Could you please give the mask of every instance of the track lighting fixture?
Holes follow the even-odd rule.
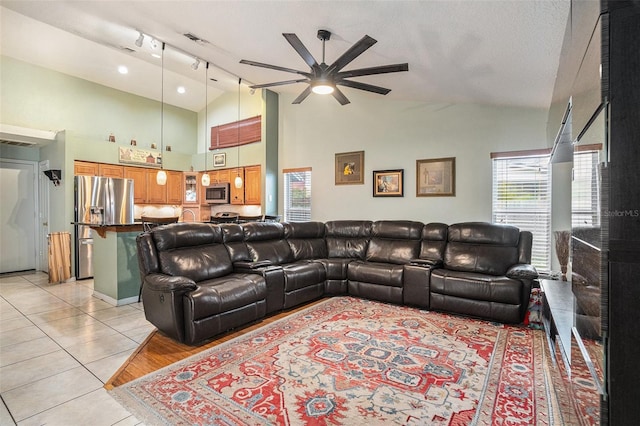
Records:
[[[142,47],[144,40],[144,34],[141,32],[139,32],[139,36],[135,42],[135,45],[138,47]]]
[[[195,62],[191,65],[191,67],[193,70],[197,70],[200,64],[200,60],[197,58],[195,58]]]
[[[152,48],[155,49],[158,47],[158,41],[154,39],[152,39],[150,43]]]

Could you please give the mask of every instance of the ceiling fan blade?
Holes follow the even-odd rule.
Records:
[[[359,82],[347,80],[339,80],[335,84],[344,86],[358,89],[380,94],[384,95],[388,94],[391,90],[386,88],[381,87]]]
[[[333,97],[343,106],[350,103],[350,102],[346,96],[336,87],[335,87],[333,92],[332,93]]]
[[[300,104],[311,92],[311,87],[310,85],[291,103],[294,104]]]
[[[309,79],[299,79],[295,80],[289,80],[285,81],[254,85],[248,86],[253,89],[265,88],[275,86],[279,86],[283,85],[299,83],[304,82],[309,82]]]
[[[252,65],[253,66],[266,68],[276,70],[287,72],[300,74],[305,76],[309,78],[312,77],[310,73],[288,68],[278,66],[264,63],[247,60],[244,59],[239,62],[242,64]]]
[[[336,79],[339,79],[377,74],[390,73],[408,71],[408,63],[401,64],[397,64],[380,66],[351,70],[347,71],[343,71],[336,74]]]
[[[369,48],[378,41],[369,36],[365,35],[364,37],[357,42],[350,48],[345,52],[332,64],[328,67],[327,72],[330,73],[334,73],[340,71],[344,67]]]
[[[283,33],[284,37],[309,66],[314,69],[319,69],[319,65],[313,56],[309,51],[303,44],[296,34],[292,33]]]

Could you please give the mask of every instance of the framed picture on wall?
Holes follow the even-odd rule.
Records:
[[[224,167],[226,164],[226,154],[224,153],[213,154],[213,166],[216,167]]]
[[[397,170],[387,170],[373,171],[373,197],[403,197],[403,179],[404,169],[399,169]]]
[[[335,185],[352,184],[364,184],[364,151],[354,151],[356,152],[336,153],[335,156]]]
[[[416,160],[416,197],[435,196],[455,196],[455,157],[448,158],[428,159]]]

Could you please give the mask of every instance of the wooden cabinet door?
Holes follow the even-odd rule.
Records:
[[[201,206],[200,209],[200,216],[199,220],[202,222],[210,222],[211,216],[211,210],[210,206]]]
[[[97,176],[99,176],[99,164],[90,162],[79,161],[75,160],[74,163],[74,175]]]
[[[134,203],[139,204],[146,203],[147,187],[147,169],[135,167],[129,167],[125,166],[123,171],[124,173],[124,177],[129,179],[133,179],[134,183]]]
[[[230,178],[230,169],[221,169],[213,172],[211,183],[226,183],[231,181]]]
[[[124,178],[124,170],[123,166],[118,165],[108,164],[99,163],[99,176],[107,177],[120,178]]]
[[[167,182],[166,186],[167,202],[169,204],[177,205],[181,205],[183,200],[183,173],[178,171],[167,171]]]
[[[244,168],[244,195],[245,197],[244,204],[251,205],[261,205],[261,168],[259,164],[255,166],[249,166]]]
[[[156,176],[159,170],[153,169],[146,169],[147,181],[147,190],[146,203],[153,204],[166,204],[167,200],[167,184],[163,185],[158,185],[157,183]],[[169,175],[167,172],[167,179]]]
[[[244,168],[240,167],[241,168],[236,168],[230,169],[230,176],[229,174],[230,182],[230,204],[245,204],[244,191],[245,186],[244,177]],[[235,180],[236,176],[240,176],[243,180],[243,184],[241,188],[236,188],[235,184]]]

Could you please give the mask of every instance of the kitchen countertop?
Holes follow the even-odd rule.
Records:
[[[126,224],[100,224],[80,222],[72,222],[73,225],[88,226],[95,231],[100,237],[105,238],[107,232],[131,232],[142,231],[142,222],[134,221],[134,223]]]

